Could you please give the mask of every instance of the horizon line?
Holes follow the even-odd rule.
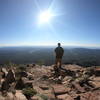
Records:
[[[35,45],[37,44],[31,45],[24,45],[26,44],[18,45],[10,45],[4,44],[6,45],[1,44],[3,45],[0,44],[0,47],[31,47],[29,46],[33,47],[31,46],[35,47],[33,46],[37,47],[41,46],[42,47],[46,47],[50,46],[48,47],[57,46],[57,43],[56,45],[54,44],[48,44],[50,45],[44,44],[39,45],[41,44],[39,44]],[[86,44],[88,45],[82,44],[78,45],[74,44],[68,44],[70,45],[61,43],[62,45],[60,46],[65,47],[79,47],[92,48],[100,48],[100,45],[90,45]]]

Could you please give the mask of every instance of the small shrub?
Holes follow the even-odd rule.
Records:
[[[32,88],[27,88],[23,89],[23,94],[28,98],[29,98],[37,94],[36,90]]]
[[[48,100],[48,97],[46,95],[40,94],[39,96],[44,100]]]

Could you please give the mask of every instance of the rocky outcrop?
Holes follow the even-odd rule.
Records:
[[[7,72],[7,74],[5,74],[5,77],[0,77],[1,82],[0,83],[0,92],[1,92],[0,96],[0,100],[29,100],[27,99],[36,100],[100,100],[100,81],[99,72],[99,68],[95,67],[89,68],[83,68],[79,66],[75,65],[63,65],[63,67],[61,68],[57,68],[53,66],[44,66],[34,65],[34,67],[32,67],[33,65],[31,66],[27,66],[24,71],[20,70],[15,70],[18,69],[14,67],[12,71],[12,69]],[[24,96],[28,95],[31,98],[27,98]],[[4,72],[1,71],[0,74],[2,76]],[[7,70],[5,71],[9,70],[5,68],[4,71]],[[14,74],[16,71],[16,75]],[[28,91],[26,90],[29,89]],[[24,92],[22,91],[25,90]],[[24,93],[25,91],[25,95]]]

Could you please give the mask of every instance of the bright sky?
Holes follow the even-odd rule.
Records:
[[[32,45],[56,45],[59,41],[60,43],[61,41],[62,45],[76,46],[100,46],[100,0],[0,0],[0,46],[5,46]],[[46,13],[46,18],[44,12],[50,10],[50,12],[48,15],[48,17]]]

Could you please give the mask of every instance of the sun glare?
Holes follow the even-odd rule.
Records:
[[[45,11],[41,13],[40,12],[39,21],[40,24],[46,23],[50,21],[53,15],[50,11]]]

